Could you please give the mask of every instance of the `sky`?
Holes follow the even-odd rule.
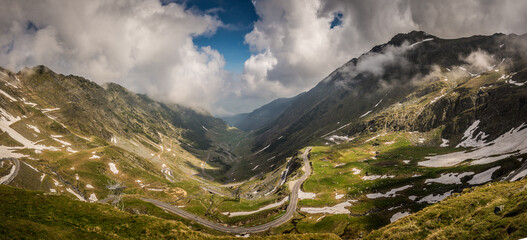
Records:
[[[64,0],[4,0],[0,9],[0,65],[13,71],[37,65],[45,65],[59,73],[80,75],[98,83],[115,82],[135,92],[146,94],[156,100],[168,103],[175,103],[206,110],[217,116],[247,112],[277,98],[294,96],[313,87],[331,72],[351,59],[369,51],[373,46],[387,42],[396,34],[419,30],[443,38],[456,38],[474,35],[489,35],[497,32],[522,34],[527,33],[527,1],[517,0],[289,0],[111,0]]]

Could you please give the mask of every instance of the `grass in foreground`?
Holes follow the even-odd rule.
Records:
[[[181,222],[162,219],[155,217],[143,215],[135,215],[116,209],[109,205],[93,204],[72,200],[64,196],[47,195],[42,192],[31,191],[0,185],[0,239],[7,239],[168,239],[232,239],[232,236],[216,236],[191,230]],[[251,239],[340,239],[334,234],[306,234],[304,235],[286,235],[263,237],[251,237]]]
[[[366,239],[484,239],[518,239],[527,237],[527,179],[519,182],[507,183],[496,183],[464,190],[462,194],[456,194],[440,203],[428,207],[412,215],[399,220],[371,233]]]

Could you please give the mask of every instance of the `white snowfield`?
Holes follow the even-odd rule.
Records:
[[[464,133],[462,140],[456,147],[481,147],[485,146],[485,142],[484,141],[488,136],[487,134],[482,131],[480,131],[475,137],[474,134],[477,129],[480,122],[480,120],[476,120]]]
[[[85,202],[87,200],[83,199],[85,198],[83,197],[74,191],[70,188],[65,189],[76,197],[81,201]]]
[[[425,39],[421,41],[414,43],[408,46],[408,48],[412,48],[424,42],[430,41],[434,39],[432,38],[428,38],[426,39]]]
[[[308,192],[304,192],[300,189],[299,188],[298,195],[298,199],[302,200],[303,199],[313,199],[317,196],[316,195],[315,193]]]
[[[419,203],[425,203],[423,202],[430,203],[436,203],[441,201],[452,194],[453,190],[446,192],[442,194],[436,194],[438,195],[431,194],[424,197],[417,202]]]
[[[442,144],[441,142],[440,147],[448,147],[449,145],[449,140],[445,139],[442,139]]]
[[[28,123],[27,127],[31,129],[37,133],[40,133],[40,131],[36,126],[32,125],[29,125]]]
[[[385,179],[389,178],[393,178],[396,176],[392,175],[371,175],[367,176],[363,176],[361,179],[366,181],[367,180]]]
[[[496,166],[478,174],[474,175],[471,180],[468,181],[468,183],[472,185],[481,184],[488,182],[492,180],[492,174],[497,170],[501,167],[500,166]]]
[[[521,126],[514,128],[492,141],[474,150],[450,153],[448,154],[425,157],[429,159],[418,163],[418,165],[428,167],[450,167],[458,164],[466,160],[473,159],[470,165],[480,165],[495,162],[511,156],[527,153],[527,128],[524,122]]]
[[[410,212],[406,211],[404,212],[398,212],[391,216],[393,217],[390,218],[390,222],[392,223],[396,221],[401,218],[402,218],[411,214]]]
[[[337,199],[337,200],[342,198],[346,195],[342,194],[335,193],[335,199]]]
[[[437,178],[431,179],[427,179],[426,178],[425,183],[432,183],[451,184],[461,184],[461,179],[466,176],[469,176],[474,175],[474,172],[466,172],[464,173],[447,173],[441,174],[441,176]]]
[[[12,102],[17,101],[14,97],[11,96],[7,93],[1,90],[0,89],[0,93],[4,95],[6,97]]]
[[[270,204],[253,211],[232,212],[222,212],[223,215],[227,215],[230,217],[242,216],[249,215],[260,212],[266,210],[271,209],[276,207],[281,206],[286,203],[289,198],[290,197],[285,197],[285,198],[278,202]]]
[[[372,112],[372,110],[370,110],[368,111],[362,115],[358,117],[361,118],[367,116],[368,114]]]
[[[90,202],[94,202],[98,201],[98,199],[95,194],[96,193],[91,193],[89,198]]]
[[[525,169],[513,177],[510,181],[511,182],[516,181],[523,178],[527,175],[527,169]]]
[[[380,193],[375,193],[367,194],[366,197],[372,199],[374,199],[384,197],[393,197],[397,195],[397,192],[399,192],[412,187],[414,185],[405,185],[405,186],[398,188],[393,189],[389,191],[384,194]]]
[[[117,174],[119,173],[119,171],[116,167],[115,163],[108,163],[109,167],[110,167],[110,171],[112,171],[112,173]]]
[[[64,141],[58,138],[64,137],[61,135],[51,135],[51,138],[56,141],[62,144],[63,148],[65,146],[69,146],[72,145],[68,142]]]
[[[361,170],[356,168],[353,168],[352,171],[353,171],[353,175],[357,175],[361,173]]]
[[[352,200],[348,200],[348,201],[341,203],[338,204],[334,206],[322,207],[304,207],[300,208],[300,211],[306,212],[312,214],[323,214],[321,213],[330,214],[348,214],[351,212],[345,207],[348,207],[352,205],[352,203],[351,205]]]
[[[44,145],[38,144],[29,140],[13,129],[9,126],[21,120],[21,117],[15,117],[0,107],[0,130],[6,133],[12,138],[23,145],[22,147],[14,147],[0,146],[0,156],[8,158],[10,157],[17,158],[25,157],[26,155],[14,152],[14,151],[26,148],[34,149],[38,152],[44,150],[57,151],[60,149],[53,147],[49,147]]]

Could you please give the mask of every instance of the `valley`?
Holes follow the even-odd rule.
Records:
[[[59,238],[72,235],[61,227],[62,235],[54,235],[47,216],[66,213],[58,205],[59,200],[79,208],[93,219],[111,219],[128,222],[120,231],[88,221],[70,224],[87,237],[120,238],[141,234],[147,238],[186,238],[223,239],[241,235],[257,239],[335,239],[424,237],[435,234],[446,234],[441,228],[447,226],[459,236],[467,236],[451,222],[461,221],[468,224],[453,208],[461,209],[477,221],[477,214],[490,221],[499,221],[488,212],[494,207],[505,206],[507,218],[497,228],[506,229],[506,239],[522,236],[527,229],[511,222],[526,218],[524,194],[527,171],[527,59],[519,49],[527,36],[497,34],[456,39],[442,39],[420,31],[395,35],[391,40],[344,64],[310,90],[291,98],[276,100],[250,113],[222,120],[206,112],[179,105],[159,102],[111,83],[102,86],[82,77],[57,73],[44,66],[23,69],[16,73],[2,68],[0,78],[0,185],[5,197],[3,229],[27,222],[33,231]],[[474,196],[483,200],[464,210],[461,202]],[[27,208],[35,208],[39,200],[47,204],[38,207],[40,216],[35,218]],[[371,70],[371,61],[382,61],[382,72]],[[503,229],[489,232],[488,239],[502,235]],[[389,235],[393,229],[412,229],[398,235]],[[20,236],[21,232],[2,230],[6,236]],[[23,205],[17,205],[15,199],[28,196]],[[444,217],[437,225],[431,219]],[[489,61],[472,61],[482,57]]]

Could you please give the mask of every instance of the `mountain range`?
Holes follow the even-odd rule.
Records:
[[[342,65],[308,91],[291,98],[277,99],[249,113],[219,119],[208,113],[179,105],[158,102],[113,83],[100,85],[81,77],[56,73],[44,66],[25,68],[16,73],[0,68],[0,183],[11,186],[0,188],[10,209],[4,217],[0,235],[18,238],[26,231],[32,231],[53,238],[72,236],[64,227],[72,223],[72,229],[85,237],[128,238],[132,230],[122,224],[118,229],[67,215],[56,202],[63,201],[76,208],[82,219],[109,219],[126,222],[135,229],[134,221],[155,221],[142,229],[144,238],[168,238],[172,237],[221,238],[222,232],[238,232],[277,239],[433,238],[437,237],[478,238],[518,238],[527,235],[527,227],[517,223],[526,217],[525,196],[527,165],[527,35],[501,34],[453,39],[444,39],[422,32],[401,34]],[[51,227],[52,216],[58,216],[61,228]],[[27,206],[38,210],[37,218],[32,218]],[[237,231],[241,226],[258,230]],[[100,205],[114,204],[119,210]],[[29,230],[15,226],[26,223]],[[166,231],[165,225],[178,233]]]

